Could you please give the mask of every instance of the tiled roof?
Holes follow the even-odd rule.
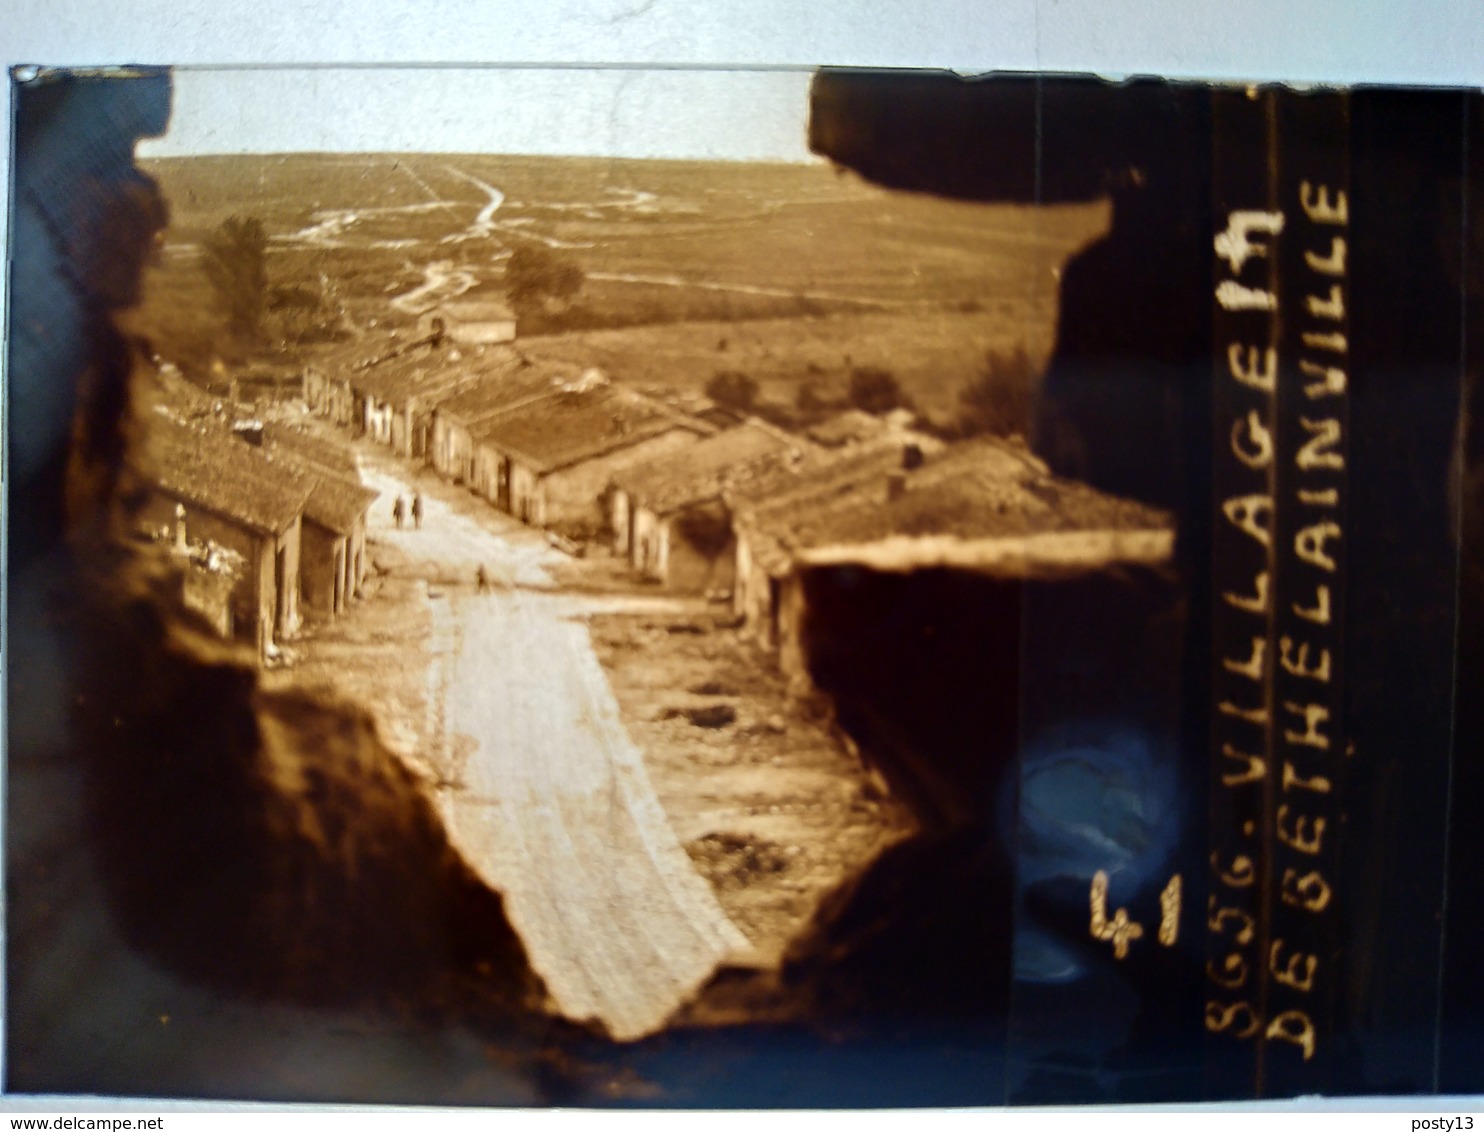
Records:
[[[562,388],[491,417],[473,434],[478,442],[488,443],[542,473],[553,471],[628,447],[678,427],[707,436],[715,430],[709,425],[685,417],[635,392],[604,384]]]
[[[414,398],[431,405],[481,381],[481,360],[476,351],[459,347],[445,340],[439,345],[410,345],[395,356],[384,358],[348,375],[352,389],[399,407]]]
[[[757,513],[765,510],[807,505],[813,500],[858,490],[862,484],[880,479],[901,466],[904,448],[910,443],[929,449],[942,447],[942,443],[923,436],[885,438],[839,450],[807,448],[799,461],[772,468],[748,481],[728,488],[724,494],[734,510]]]
[[[882,461],[881,452],[834,462],[791,491],[777,491],[747,512],[742,521],[751,534],[757,559],[772,570],[793,561],[854,562],[886,568],[913,568],[936,564],[992,569],[1009,574],[1093,568],[1114,560],[1163,561],[1173,547],[1170,516],[1142,504],[1107,495],[1082,484],[1054,477],[1023,448],[1004,441],[985,439],[955,444],[908,470],[899,459]]]
[[[353,456],[332,444],[282,425],[268,424],[264,431],[265,453],[272,459],[287,465],[310,480],[313,486],[304,508],[305,518],[340,535],[348,534],[378,497],[378,493],[362,484]]]
[[[738,488],[780,468],[796,465],[814,445],[762,421],[750,420],[672,453],[645,462],[615,477],[615,485],[628,493],[636,506],[643,506],[661,515],[721,496],[728,487]]]
[[[374,363],[398,348],[399,342],[389,334],[369,334],[330,344],[316,350],[307,361],[306,368],[312,369],[333,379],[342,380]]]
[[[145,434],[130,455],[135,472],[178,500],[200,506],[256,532],[276,535],[288,527],[302,512],[315,485],[311,477],[245,444],[217,422],[172,415],[163,407],[148,415]]]
[[[264,426],[265,439],[287,451],[355,482],[360,482],[359,466],[354,454],[346,445],[283,422],[269,421]]]
[[[513,351],[500,351],[494,363],[482,369],[479,382],[441,401],[438,406],[438,413],[472,428],[496,414],[555,391],[557,387],[575,379],[580,371],[575,367],[545,362],[527,362]]]

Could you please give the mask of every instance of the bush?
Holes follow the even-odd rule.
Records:
[[[756,404],[759,391],[758,383],[749,375],[736,371],[722,371],[717,373],[706,383],[704,390],[706,395],[719,404],[745,412],[751,412]]]
[[[867,413],[883,414],[898,408],[911,407],[909,400],[903,392],[895,375],[889,371],[878,367],[863,366],[852,369],[848,390],[848,398],[851,405]]]
[[[262,222],[256,218],[241,218],[234,216],[227,219],[202,241],[202,266],[226,319],[228,331],[241,342],[255,342],[261,335],[268,290],[266,258],[267,238]]]
[[[1033,388],[1037,376],[1025,349],[1019,347],[1007,352],[988,351],[979,374],[960,391],[957,430],[963,436],[992,434],[1004,436],[1029,433]]]
[[[509,302],[519,316],[546,310],[547,300],[556,300],[561,303],[569,302],[584,286],[586,279],[584,272],[575,262],[539,245],[524,245],[514,250],[506,263],[505,278]]]

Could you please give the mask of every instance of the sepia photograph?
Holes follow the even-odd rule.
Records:
[[[1484,103],[1476,91],[1314,88],[843,69],[15,68],[6,405],[6,1087],[7,1092],[384,1104],[748,1109],[1080,1104],[1484,1092],[1484,699],[1484,436],[1472,411],[1484,356]]]

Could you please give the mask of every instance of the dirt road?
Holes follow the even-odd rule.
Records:
[[[425,512],[422,530],[397,529],[390,516],[397,492],[411,497],[413,487],[392,457],[363,457],[364,480],[384,494],[372,510],[372,543],[394,548],[397,574],[418,573],[427,579],[436,623],[457,640],[438,667],[449,770],[439,798],[452,842],[487,882],[503,894],[507,913],[560,1012],[575,1019],[596,1019],[617,1039],[637,1038],[658,1029],[726,957],[746,951],[749,941],[728,918],[675,835],[624,724],[584,623],[585,602],[608,606],[608,601],[553,590],[547,569],[556,555],[538,534],[484,508],[460,489],[420,476]],[[490,593],[476,593],[473,572],[482,562],[493,583]]]

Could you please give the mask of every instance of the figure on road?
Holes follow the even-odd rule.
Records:
[[[420,492],[414,493],[411,509],[411,514],[414,522],[415,528],[420,530],[423,516],[423,498]]]
[[[488,574],[482,562],[478,567],[476,573],[476,587],[478,593],[487,593],[490,587]]]
[[[406,505],[404,496],[399,494],[396,499],[393,508],[393,517],[399,530],[402,528],[406,514]]]

